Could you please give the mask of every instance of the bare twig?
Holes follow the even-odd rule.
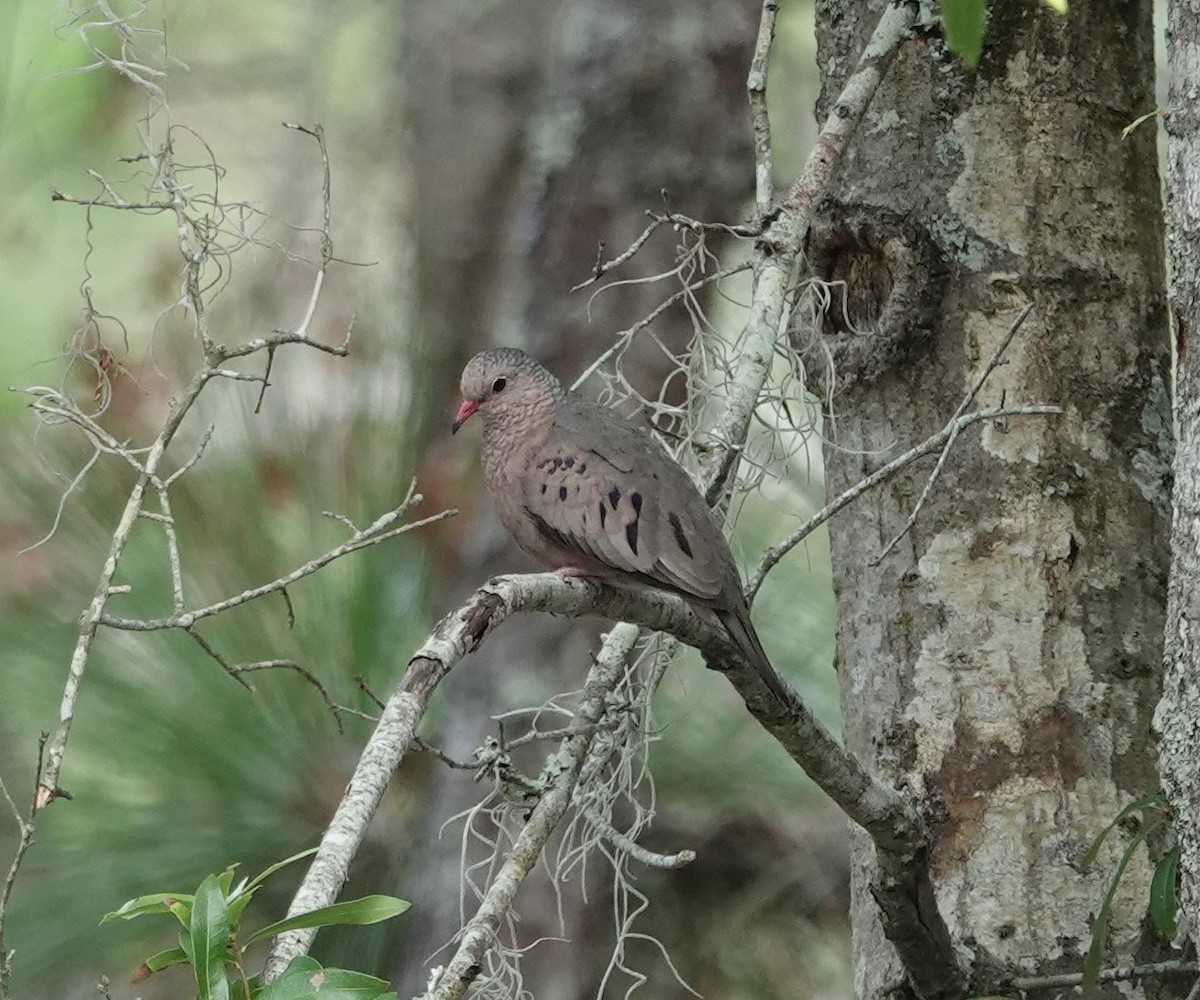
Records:
[[[778,0],[764,0],[757,39],[747,81],[747,87],[755,152],[755,208],[756,218],[762,225],[774,206],[773,161],[771,135],[766,96],[770,48],[774,37]]]
[[[58,782],[82,682],[98,627],[107,618],[106,603],[116,591],[112,582],[150,487],[159,497],[167,540],[175,612],[170,625],[189,629],[195,622],[183,610],[182,573],[168,495],[170,487],[201,455],[213,431],[206,430],[193,457],[168,478],[158,475],[167,451],[200,394],[214,378],[267,383],[267,379],[221,367],[227,361],[294,342],[341,357],[348,349],[350,330],[342,345],[330,346],[312,340],[309,333],[322,290],[327,266],[333,258],[330,231],[330,167],[321,127],[298,129],[316,138],[323,168],[323,225],[321,231],[321,253],[302,324],[294,331],[275,331],[271,336],[230,347],[216,344],[209,329],[206,307],[206,265],[251,240],[240,233],[229,248],[218,243],[227,209],[219,203],[216,186],[222,172],[208,146],[191,130],[172,125],[160,82],[166,71],[149,66],[144,55],[133,58],[139,37],[149,37],[161,44],[162,31],[138,27],[131,20],[146,8],[136,5],[132,14],[122,18],[101,1],[80,17],[77,31],[96,59],[95,65],[108,67],[145,90],[153,98],[142,136],[143,148],[137,159],[148,164],[147,199],[123,199],[105,179],[94,173],[104,197],[84,200],[55,191],[54,199],[84,205],[89,215],[93,207],[173,214],[182,269],[179,303],[186,309],[203,350],[202,362],[170,404],[161,429],[148,449],[133,449],[116,441],[63,394],[38,389],[34,406],[46,420],[66,420],[80,427],[98,450],[116,454],[134,466],[138,474],[116,527],[92,597],[80,619],[79,634],[69,666],[59,711],[59,722],[49,742],[44,773],[40,774],[35,806],[38,810],[62,794]],[[178,175],[189,168],[176,164],[174,144],[176,133],[188,133],[208,151],[213,194],[199,193]],[[111,32],[120,42],[116,56],[91,37],[98,31]],[[380,529],[344,551],[376,543],[413,526],[389,532]],[[149,123],[160,115],[166,137],[160,145],[150,141]],[[99,317],[85,289],[89,317]],[[288,581],[277,581],[274,589],[281,589]]]
[[[912,528],[946,463],[950,451],[961,429],[957,420],[973,401],[990,375],[1001,362],[1001,358],[1025,319],[1033,308],[1033,303],[1028,303],[1014,320],[970,389],[961,402],[948,426],[951,430],[936,464],[928,477],[913,509],[898,533],[871,562],[872,566],[879,565]]]
[[[600,262],[599,255],[592,275],[587,279],[572,287],[570,291],[574,293],[594,283],[606,273],[631,259],[639,252],[642,247],[665,220],[660,218],[652,218],[651,222],[624,252],[617,257],[607,262]],[[601,254],[604,246],[601,246]]]
[[[162,523],[168,551],[168,560],[172,583],[173,609],[176,614],[183,613],[185,606],[185,601],[183,589],[182,570],[174,519],[170,506],[169,491],[164,482],[159,481],[156,476],[155,483],[161,508],[161,517],[156,519]],[[140,515],[147,516],[152,512],[141,510]]]
[[[630,327],[616,334],[612,345],[598,356],[574,381],[571,388],[576,389],[581,385],[613,357],[626,348],[636,334],[647,327],[667,309],[692,295],[699,289],[750,269],[751,263],[745,262],[719,271],[693,282],[686,283],[684,288],[668,297],[653,310]]]
[[[696,852],[690,849],[685,849],[669,855],[659,854],[648,850],[613,827],[600,813],[593,809],[584,809],[584,815],[598,830],[603,837],[619,847],[637,861],[650,867],[665,869],[676,869],[685,867],[696,859]]]
[[[425,518],[385,530],[412,505],[420,502],[422,496],[418,495],[379,518],[374,523],[358,532],[344,543],[277,579],[210,605],[191,611],[178,612],[166,618],[154,619],[130,619],[102,613],[98,624],[113,628],[132,631],[152,631],[175,628],[189,628],[200,620],[229,610],[268,594],[285,591],[292,583],[311,575],[337,559],[349,554],[381,543],[397,536],[458,514],[455,509],[447,509]]]
[[[1030,405],[981,410],[956,416],[939,432],[886,464],[845,491],[809,518],[786,538],[765,551],[746,588],[747,598],[752,601],[770,570],[797,545],[816,529],[853,501],[909,465],[943,447],[948,447],[966,427],[978,422],[1022,416],[1062,414],[1061,408],[1053,405]]]
[[[1097,982],[1103,983],[1179,974],[1194,974],[1200,971],[1200,966],[1195,962],[1173,960],[1164,962],[1116,967],[1102,970],[1098,973]],[[1019,991],[1027,991],[1078,986],[1082,984],[1084,977],[1082,973],[1066,973],[1043,976],[1015,977],[1008,986]]]
[[[743,442],[767,376],[775,347],[786,329],[791,310],[788,291],[792,284],[797,260],[814,209],[900,45],[906,40],[916,17],[915,8],[907,3],[886,7],[864,49],[857,66],[827,116],[812,152],[758,241],[753,259],[754,283],[748,320],[738,343],[737,356],[723,413],[711,429],[710,440],[718,442]],[[719,447],[700,457],[707,498],[713,503],[721,497],[738,455],[727,447]]]
[[[480,962],[485,952],[491,948],[501,924],[510,909],[519,887],[537,862],[546,843],[569,806],[580,772],[594,739],[594,732],[578,734],[567,741],[558,756],[560,774],[549,790],[539,799],[500,870],[496,875],[475,914],[463,929],[458,950],[445,968],[437,984],[428,995],[431,1000],[456,1000],[464,994],[481,969]],[[626,658],[637,640],[638,629],[622,623],[614,629],[589,674],[584,699],[577,716],[586,723],[598,723],[604,711],[606,695],[623,671]]]
[[[0,792],[18,828],[18,843],[0,894],[0,1000],[11,1000],[11,978],[13,951],[7,947],[5,934],[7,917],[17,878],[26,854],[34,841],[36,804],[36,791],[40,783],[44,757],[44,748],[49,734],[43,732],[39,738],[36,770],[33,784],[35,794],[27,816],[18,808],[2,778],[0,778]]]
[[[214,661],[218,663],[227,674],[249,691],[254,692],[254,687],[250,682],[240,676],[240,672],[207,641],[195,627],[188,626],[183,629]]]

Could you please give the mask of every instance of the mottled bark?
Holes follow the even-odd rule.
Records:
[[[967,71],[934,40],[907,50],[893,66],[812,238],[812,256],[823,277],[845,283],[846,296],[829,315],[824,335],[836,361],[826,460],[832,496],[947,422],[1021,308],[1035,308],[978,397],[978,405],[1057,403],[1065,413],[964,434],[910,534],[877,566],[872,562],[904,525],[930,468],[917,464],[842,513],[831,525],[846,743],[919,801],[932,835],[935,896],[982,989],[1020,972],[1078,970],[1091,938],[1093,916],[1129,831],[1119,830],[1090,875],[1079,869],[1090,840],[1126,803],[1156,788],[1150,717],[1158,694],[1168,492],[1167,354],[1155,149],[1149,129],[1122,142],[1121,128],[1152,106],[1151,6],[1138,0],[1073,6],[1068,20],[1032,3],[993,2],[983,61]],[[879,998],[903,983],[872,896],[882,880],[866,837],[856,832],[853,920],[857,994]],[[836,94],[873,18],[846,0],[818,2],[818,40],[826,103]],[[1125,874],[1112,915],[1112,958],[1138,956],[1151,862],[1141,850]]]
[[[674,208],[702,217],[737,218],[743,212],[753,179],[744,87],[757,5],[749,0],[730,6],[707,0],[699,9],[617,0],[527,4],[505,0],[473,10],[453,5],[408,4],[404,60],[414,189],[420,383],[414,410],[426,424],[428,479],[441,480],[465,514],[444,547],[455,553],[446,568],[447,601],[477,586],[491,574],[530,566],[504,535],[482,496],[471,442],[440,440],[462,362],[476,350],[495,342],[523,346],[561,374],[570,375],[606,347],[612,337],[678,288],[664,284],[631,286],[599,295],[586,319],[587,292],[570,296],[570,287],[590,274],[601,239],[617,252],[644,226],[643,208],[661,208],[664,188]],[[448,686],[450,703],[438,739],[452,756],[466,756],[494,726],[488,716],[582,685],[596,629],[532,618],[511,622]],[[422,914],[394,965],[399,993],[410,996],[423,988],[430,954],[459,928],[457,829],[437,839],[444,820],[480,797],[468,774],[436,769],[424,797],[430,803],[405,892]],[[589,971],[569,947],[536,948],[523,962],[528,986],[538,995],[571,995]],[[542,888],[529,884],[519,900],[524,941],[561,934],[555,900]],[[618,278],[654,274],[673,266],[675,241],[664,232]],[[668,343],[680,347],[691,328],[682,310],[665,315],[654,330]],[[663,374],[661,355],[645,365],[643,389]],[[445,483],[446,468],[460,469],[452,484]]]
[[[1200,353],[1191,341],[1200,327],[1200,114],[1195,96],[1200,83],[1200,4],[1193,0],[1176,0],[1169,5],[1167,62],[1169,88],[1165,119],[1167,135],[1166,199],[1171,281],[1170,295],[1177,355],[1176,393],[1178,432],[1175,460],[1172,559],[1167,616],[1164,692],[1155,720],[1160,733],[1160,763],[1165,790],[1175,817],[1175,828],[1181,853],[1182,904],[1194,937],[1200,925],[1200,755],[1200,673],[1198,669],[1200,630]]]

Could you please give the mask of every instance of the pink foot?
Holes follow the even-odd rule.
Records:
[[[557,571],[564,577],[571,577],[600,579],[601,575],[593,570],[575,566],[562,566]]]

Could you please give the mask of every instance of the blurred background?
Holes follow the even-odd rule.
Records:
[[[297,620],[272,596],[205,623],[203,636],[230,661],[294,658],[319,677],[337,702],[371,710],[354,677],[386,695],[429,626],[492,573],[530,568],[493,521],[476,472],[477,431],[448,437],[462,362],[490,343],[522,345],[569,379],[678,286],[659,280],[569,293],[593,269],[599,241],[619,253],[663,205],[698,219],[739,223],[751,215],[753,167],[744,84],[758,19],[757,2],[602,0],[429,2],[214,0],[200,4],[150,2],[134,23],[164,31],[171,62],[165,83],[180,161],[221,164],[219,197],[266,213],[256,239],[228,259],[209,299],[214,338],[230,344],[298,323],[307,304],[321,213],[321,164],[313,142],[280,122],[322,123],[332,166],[334,263],[313,328],[318,339],[337,343],[354,320],[351,358],[281,349],[259,413],[256,384],[226,382],[207,391],[167,461],[175,469],[213,422],[210,448],[172,493],[188,602],[199,607],[281,575],[345,538],[330,509],[365,524],[399,503],[414,475],[425,498],[418,515],[458,506],[460,516],[337,562],[289,590]],[[75,798],[43,812],[8,917],[17,997],[90,998],[104,975],[118,998],[187,996],[189,980],[179,969],[127,986],[140,958],[175,943],[169,921],[97,924],[102,915],[138,893],[187,889],[234,861],[251,873],[317,842],[371,726],[349,717],[341,733],[316,692],[293,674],[257,674],[249,694],[183,634],[100,632],[61,779]],[[149,106],[141,89],[107,69],[76,73],[94,59],[79,36],[96,12],[50,0],[10,0],[0,51],[0,169],[7,201],[0,223],[0,367],[3,387],[62,386],[88,400],[96,375],[69,352],[82,342],[113,352],[112,401],[100,422],[118,439],[148,444],[195,357],[196,341],[177,309],[180,261],[172,217],[52,203],[51,188],[88,199],[99,191],[88,171],[137,185],[139,129]],[[704,997],[840,997],[849,995],[845,822],[754,723],[724,680],[682,656],[656,697],[654,850],[696,849],[699,860],[682,871],[638,870],[638,888],[650,901],[634,930],[659,940],[684,979]],[[0,775],[25,806],[41,731],[53,728],[80,611],[89,599],[133,477],[128,465],[105,457],[62,499],[93,452],[76,430],[38,425],[23,394],[0,393]],[[319,935],[316,956],[390,978],[403,997],[416,994],[459,922],[460,828],[446,822],[483,794],[470,775],[414,753],[395,779],[343,895],[389,892],[413,901],[410,912],[383,926]],[[460,760],[496,730],[495,716],[580,686],[600,627],[540,617],[510,622],[442,685],[425,736]],[[833,727],[837,725],[827,544],[820,533],[777,568],[755,604],[755,618],[771,656]],[[603,865],[589,867],[586,906],[575,883],[564,888],[564,929],[547,886],[527,885],[519,902],[525,943],[551,936],[524,957],[525,985],[538,997],[596,997],[616,941]],[[790,180],[812,141],[816,85],[810,4],[797,1],[782,10],[769,87],[780,184]],[[794,449],[739,507],[734,547],[744,567],[822,502],[818,447]],[[148,520],[137,527],[116,578],[132,591],[111,601],[112,613],[145,618],[170,612],[170,582],[161,528]],[[691,315],[668,309],[622,361],[625,377],[650,396],[673,367],[657,344],[681,352],[693,332]],[[634,940],[626,952],[654,998],[686,996],[655,944]],[[616,278],[647,278],[673,269],[678,235],[663,229]],[[749,290],[729,281],[702,303],[716,328],[737,332]],[[252,908],[251,926],[281,917],[301,872],[277,875]],[[0,865],[8,868],[16,829],[0,814]],[[602,995],[623,996],[636,980],[617,973]],[[109,28],[88,33],[105,52],[119,45]],[[746,249],[709,240],[729,264]],[[97,316],[80,327],[88,298]]]

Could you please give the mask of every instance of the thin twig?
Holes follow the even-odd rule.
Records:
[[[601,835],[635,860],[650,867],[665,869],[677,869],[685,867],[697,858],[696,852],[688,848],[672,854],[659,854],[648,850],[616,829],[595,809],[584,809],[584,814]]]
[[[569,806],[581,769],[594,740],[594,733],[584,733],[568,739],[557,757],[561,770],[553,786],[537,801],[505,861],[491,883],[475,914],[462,930],[458,949],[446,966],[436,986],[428,995],[431,1000],[459,1000],[479,974],[481,957],[492,946],[502,921],[509,911],[519,888],[540,857],[544,846]],[[597,723],[603,715],[607,693],[623,672],[626,658],[639,637],[636,626],[621,624],[615,628],[589,674],[585,689],[585,698],[577,717],[589,724]]]
[[[1021,416],[1062,414],[1061,408],[1053,405],[1029,405],[976,411],[960,415],[953,419],[939,432],[886,464],[848,489],[809,518],[786,538],[765,551],[746,588],[747,597],[751,602],[757,594],[766,576],[776,564],[818,527],[866,492],[885,481],[905,467],[952,442],[965,428],[977,422]]]
[[[577,389],[609,360],[620,351],[625,348],[636,334],[647,327],[664,312],[673,305],[693,294],[697,289],[722,280],[750,269],[750,262],[746,262],[720,270],[697,281],[686,284],[684,288],[665,299],[662,303],[632,326],[615,335],[613,344],[596,358],[574,381],[571,388]]]
[[[758,33],[746,85],[748,94],[755,152],[755,216],[761,225],[774,207],[773,163],[771,134],[766,95],[770,51],[774,37],[778,0],[763,0],[763,4]]]
[[[296,672],[318,691],[330,712],[340,733],[344,731],[341,718],[343,707],[334,702],[325,686],[314,673],[295,661],[288,659],[271,659],[235,665],[230,668],[235,677],[245,673],[282,669]],[[351,714],[360,714],[351,709]]]
[[[1102,970],[1097,974],[1097,982],[1103,983],[1178,974],[1194,974],[1200,971],[1200,966],[1195,962],[1173,960],[1164,962],[1116,967]],[[1021,977],[1011,980],[1010,987],[1016,990],[1025,991],[1080,986],[1084,979],[1083,973],[1065,973],[1042,976]]]
[[[36,770],[33,785],[35,791],[28,815],[24,815],[17,806],[2,778],[0,778],[0,791],[17,825],[19,837],[17,846],[0,894],[0,1000],[11,1000],[11,979],[13,950],[8,949],[5,934],[7,917],[17,878],[26,854],[34,842],[35,829],[36,791],[40,784],[44,758],[44,749],[49,734],[43,732],[39,737]]]
[[[1032,301],[1019,313],[993,352],[984,368],[960,403],[951,422],[952,430],[933,469],[927,479],[917,501],[901,529],[871,562],[872,566],[878,566],[912,528],[942,471],[961,428],[957,424],[957,418],[961,416],[976,397],[990,375],[1000,363],[1002,356],[1033,307]]]
[[[388,513],[341,545],[311,560],[284,576],[208,606],[158,619],[130,619],[103,613],[99,619],[99,624],[112,628],[133,631],[153,631],[176,628],[189,628],[200,620],[229,610],[268,594],[285,590],[289,585],[314,573],[343,556],[381,543],[397,536],[458,514],[456,509],[446,509],[434,515],[382,531],[407,509],[402,505]]]
[[[607,272],[619,266],[634,257],[655,231],[666,221],[661,218],[652,218],[651,222],[624,252],[617,257],[607,262],[601,262],[598,254],[597,262],[590,277],[569,289],[572,293],[576,292],[594,283]],[[603,244],[601,244],[599,253],[603,253]]]
[[[226,673],[249,691],[253,693],[255,689],[252,683],[241,677],[235,667],[212,646],[194,627],[186,626],[183,630],[215,661],[224,669]]]
[[[170,507],[169,492],[165,484],[156,478],[155,482],[162,511],[161,520],[167,545],[169,565],[172,583],[173,610],[177,614],[183,613],[185,607],[181,563],[174,518]],[[144,516],[152,512],[143,511],[139,512]]]

